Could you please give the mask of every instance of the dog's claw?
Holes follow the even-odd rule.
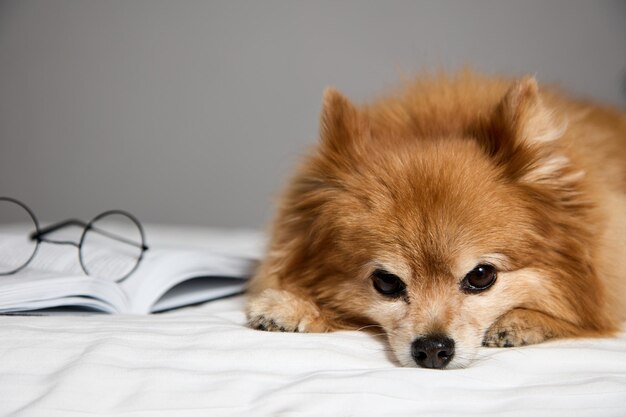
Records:
[[[257,330],[275,332],[298,332],[298,328],[296,326],[295,328],[283,323],[278,323],[275,319],[269,318],[263,315],[259,315],[250,319],[248,322],[249,327]]]

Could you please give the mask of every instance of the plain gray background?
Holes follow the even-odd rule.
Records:
[[[21,198],[45,221],[77,216],[87,219],[108,208],[126,208],[144,221],[226,227],[260,227],[272,216],[272,203],[298,159],[316,141],[321,98],[324,87],[332,84],[357,101],[375,97],[404,77],[423,69],[455,69],[468,65],[483,71],[519,75],[531,72],[544,82],[556,82],[577,93],[624,106],[626,61],[626,1],[618,1],[314,1],[150,1],[1,0],[0,5],[0,194]]]

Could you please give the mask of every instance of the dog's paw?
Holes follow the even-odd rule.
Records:
[[[483,346],[492,347],[517,347],[532,344],[540,343],[552,337],[549,331],[538,324],[532,317],[532,313],[521,309],[514,309],[500,317],[486,332],[483,341]]]
[[[248,326],[254,329],[269,331],[294,332],[315,332],[324,331],[323,326],[323,321],[319,309],[312,303],[284,290],[267,289],[249,300],[247,306],[247,310]]]

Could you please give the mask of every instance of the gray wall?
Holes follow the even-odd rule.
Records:
[[[112,206],[127,209],[145,221],[235,227],[260,227],[272,214],[272,202],[298,158],[316,139],[321,96],[324,86],[333,85],[359,101],[375,96],[405,75],[423,68],[457,68],[466,64],[485,71],[516,74],[535,73],[541,81],[557,82],[575,92],[625,106],[624,79],[626,68],[626,1],[358,1],[148,1],[1,0],[0,4],[0,194],[15,196],[29,203],[42,219],[54,220],[71,216],[89,217]]]

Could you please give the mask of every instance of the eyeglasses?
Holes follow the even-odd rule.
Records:
[[[119,282],[131,275],[138,267],[148,246],[146,246],[144,230],[139,221],[130,213],[119,210],[109,210],[98,215],[88,222],[76,219],[69,219],[41,228],[32,210],[23,203],[11,197],[0,197],[0,269],[0,275],[11,275],[23,269],[34,259],[41,242],[62,245],[71,245],[78,248],[79,262],[85,274],[114,280]],[[59,232],[72,226],[83,228],[79,241],[51,239],[50,235],[54,232]]]

